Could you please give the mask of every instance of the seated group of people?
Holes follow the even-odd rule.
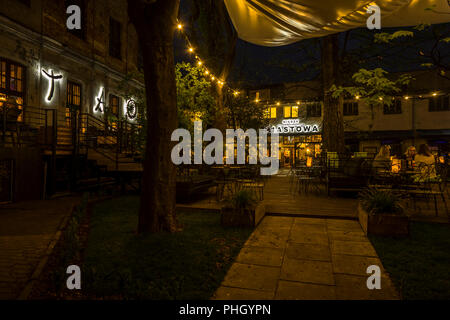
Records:
[[[426,144],[421,144],[417,154],[416,149],[413,145],[408,148],[404,155],[404,159],[420,174],[427,174],[428,178],[436,178],[435,162],[435,158]],[[390,146],[386,145],[382,145],[379,152],[375,158],[373,164],[374,169],[378,172],[382,170],[388,169],[387,164],[390,166],[391,163]]]

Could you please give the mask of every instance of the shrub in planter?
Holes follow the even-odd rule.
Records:
[[[249,190],[240,190],[233,195],[229,200],[227,205],[223,206],[221,210],[221,223],[223,226],[256,227],[265,214],[265,209],[263,204],[257,201],[253,193]]]
[[[360,202],[358,208],[358,216],[360,224],[366,235],[368,234],[394,236],[407,236],[409,233],[409,217],[405,215],[398,196],[390,191],[383,190],[379,190],[375,188],[371,188],[360,193]]]

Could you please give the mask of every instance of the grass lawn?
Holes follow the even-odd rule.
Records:
[[[84,259],[82,288],[86,296],[103,298],[140,299],[209,299],[219,286],[232,262],[251,232],[251,229],[224,228],[220,227],[220,214],[204,212],[178,214],[178,220],[183,226],[183,231],[172,234],[154,234],[143,236],[136,235],[138,202],[138,197],[123,197],[99,204],[94,209],[91,219],[91,227]]]
[[[394,282],[402,295],[403,299],[450,299],[450,226],[435,224],[415,222],[411,222],[410,237],[403,239],[399,239],[371,236],[370,239],[376,250],[384,266],[391,276]]]

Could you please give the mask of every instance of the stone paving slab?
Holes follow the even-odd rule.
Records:
[[[233,265],[228,272],[221,286],[214,295],[213,299],[267,299],[300,300],[359,299],[398,299],[399,295],[385,271],[372,245],[363,232],[357,221],[314,218],[270,217],[264,219],[245,244]],[[382,276],[381,281],[382,290],[368,290],[366,283],[369,276],[366,272],[368,265],[377,265],[381,268]]]
[[[276,294],[275,299],[280,300],[332,300],[336,299],[335,286],[322,285],[306,283],[287,281],[280,280]]]
[[[284,253],[284,249],[280,248],[257,247],[249,246],[243,248],[236,259],[236,261],[241,263],[259,265],[264,266],[281,267],[282,262]]]
[[[7,300],[16,299],[29,280],[40,260],[45,254],[49,244],[63,219],[71,209],[73,205],[79,201],[79,197],[71,197],[45,201],[34,201],[14,203],[0,206],[0,300]]]
[[[348,300],[392,300],[399,299],[398,293],[397,293],[388,277],[381,277],[381,290],[369,290],[366,285],[367,277],[356,276],[352,275],[337,274],[335,275],[336,283],[336,295],[337,299]]]
[[[311,260],[331,262],[331,257],[329,245],[309,244],[297,243],[289,242],[287,246],[285,255],[287,258],[294,259]]]
[[[264,291],[274,292],[276,288],[277,282],[279,275],[279,268],[273,267],[259,266],[239,263],[235,262],[230,268],[223,282],[223,286]]]
[[[367,277],[367,272],[366,274],[367,267],[371,265],[375,265],[379,266],[382,271],[382,274],[384,274],[384,270],[383,270],[381,261],[378,258],[372,257],[354,256],[348,255],[332,255],[333,269],[334,273],[338,273],[352,275],[358,275]]]
[[[273,299],[273,292],[269,291],[252,290],[248,289],[228,287],[222,285],[217,291],[213,299],[218,300],[269,300]]]
[[[377,257],[376,252],[369,240],[363,241],[350,241],[332,240],[331,243],[331,250],[332,254],[357,255],[362,256],[373,257]]]
[[[333,270],[331,262],[304,260],[291,259],[285,257],[281,270],[280,279],[285,280],[297,281],[307,283],[334,285],[335,283],[333,275]]]

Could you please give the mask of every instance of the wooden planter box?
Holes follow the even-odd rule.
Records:
[[[405,215],[383,214],[369,214],[363,209],[361,205],[358,205],[358,216],[360,224],[362,228],[366,235],[371,234],[375,235],[392,236],[409,236],[409,217]]]
[[[261,202],[257,206],[251,209],[245,209],[244,212],[235,211],[233,208],[225,207],[221,207],[221,225],[227,227],[252,227],[252,228],[256,227],[265,215],[265,207]]]

